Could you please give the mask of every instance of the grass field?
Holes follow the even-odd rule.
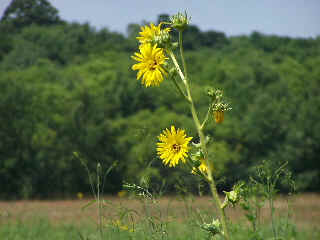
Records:
[[[195,224],[201,214],[206,220],[206,216],[215,216],[215,209],[209,197],[189,197],[184,199],[177,197],[165,197],[160,199],[155,203],[126,198],[112,197],[105,197],[105,202],[102,209],[105,239],[205,239],[207,234]],[[82,208],[92,199],[82,199],[80,200],[42,201],[22,201],[0,202],[0,239],[18,240],[25,239],[99,239],[97,230],[98,216],[97,208],[94,204],[84,209]],[[287,199],[283,197],[278,197],[275,206],[278,220],[283,216],[286,220],[289,212],[289,220],[295,224],[289,239],[320,239],[320,195],[312,194],[295,195]],[[234,235],[238,236],[234,239],[269,239],[270,218],[268,208],[264,207],[261,211],[261,225],[265,226],[261,238],[250,238],[246,233],[249,226],[240,208],[228,209],[227,214],[234,221],[233,229]]]

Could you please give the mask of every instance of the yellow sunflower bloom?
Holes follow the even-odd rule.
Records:
[[[199,167],[197,168],[204,174],[206,174],[208,169],[208,167],[207,167],[205,159],[201,158],[203,159],[200,159],[201,163]],[[196,174],[196,169],[195,166],[192,170],[192,174]]]
[[[162,66],[168,58],[166,57],[162,48],[157,48],[157,45],[152,46],[150,43],[140,45],[140,53],[136,53],[132,58],[140,63],[138,63],[133,65],[132,68],[134,70],[139,70],[137,74],[137,79],[139,80],[143,74],[142,80],[142,84],[145,84],[146,87],[153,86],[159,86],[163,79],[163,75],[168,75]]]
[[[208,168],[206,164],[206,163],[205,159],[201,159],[201,163],[199,167],[199,170],[204,173],[206,173]]]
[[[165,165],[169,165],[169,167],[174,167],[178,164],[180,160],[184,163],[186,162],[185,157],[186,157],[189,150],[188,143],[191,141],[192,137],[186,137],[185,131],[180,129],[176,130],[174,126],[171,126],[171,131],[167,129],[166,128],[163,132],[158,138],[160,142],[157,143],[158,147],[157,148],[157,152],[160,157]]]
[[[150,26],[142,26],[141,28],[141,32],[139,32],[140,36],[136,38],[138,39],[140,43],[149,43],[154,40],[155,37],[160,35],[161,33],[161,25],[164,23],[161,23],[157,26],[156,26],[152,23],[151,22]],[[170,28],[165,28],[163,31],[168,33],[170,30]]]

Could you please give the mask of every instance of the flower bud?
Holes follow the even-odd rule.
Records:
[[[224,120],[224,112],[227,111],[231,110],[232,108],[229,107],[229,104],[224,102],[223,97],[223,93],[221,90],[217,89],[213,91],[210,91],[210,94],[213,95],[213,101],[212,106],[213,116],[215,120],[216,123],[222,123]]]
[[[179,13],[171,17],[170,18],[171,22],[171,26],[179,31],[181,31],[185,30],[189,23],[190,18],[188,17],[186,11],[185,14]]]
[[[231,192],[226,192],[226,195],[228,199],[228,201],[232,203],[232,204],[236,204],[239,200],[240,198],[239,194],[235,191],[229,191]]]
[[[216,97],[215,96],[215,93],[213,88],[209,87],[207,87],[206,90],[208,96],[212,98]]]
[[[201,224],[200,227],[204,230],[205,230],[211,233],[212,235],[213,236],[217,234],[223,234],[222,229],[221,231],[222,227],[222,226],[219,220],[217,219],[213,219],[212,223],[206,224],[208,223]]]
[[[234,207],[236,203],[240,200],[240,196],[237,192],[233,190],[233,191],[228,192],[224,191],[225,195],[226,193],[225,199],[221,207],[222,208],[228,207],[227,206],[230,202],[233,207]]]
[[[220,110],[216,111],[214,111],[214,118],[216,123],[222,123],[224,120],[224,111]]]
[[[170,43],[171,38],[169,32],[171,30],[166,29],[162,30],[161,30],[157,36],[156,34],[152,40],[152,43],[155,44],[161,48],[167,48],[167,47]]]
[[[225,195],[226,194],[224,202],[221,207],[221,208],[225,208],[230,202],[234,208],[235,204],[239,202],[243,191],[242,186],[243,188],[244,183],[238,183],[238,184],[234,186],[232,191],[228,192],[224,191]]]

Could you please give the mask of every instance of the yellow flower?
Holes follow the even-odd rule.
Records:
[[[81,200],[83,197],[84,196],[82,192],[78,192],[77,194],[77,198]]]
[[[127,195],[127,191],[123,190],[122,190],[117,193],[118,197],[120,197],[121,198],[126,196]]]
[[[162,66],[168,58],[166,58],[162,48],[157,48],[157,45],[152,46],[149,42],[140,46],[140,53],[135,53],[135,56],[132,56],[133,59],[139,62],[139,63],[133,65],[132,68],[134,70],[139,70],[137,74],[137,79],[139,80],[143,74],[142,80],[142,84],[145,84],[146,87],[153,86],[158,86],[163,80],[163,75],[168,75]]]
[[[208,168],[208,166],[205,159],[203,158],[201,158],[200,161],[201,163],[199,167],[197,167],[198,171],[199,169],[202,174],[207,174]],[[196,167],[193,167],[191,173],[193,174],[197,174]],[[211,170],[214,170],[213,165],[211,162],[210,166],[211,164]]]
[[[161,141],[156,144],[158,145],[157,150],[158,154],[163,161],[164,165],[169,165],[169,167],[174,167],[178,164],[180,160],[185,163],[185,157],[186,157],[189,150],[188,143],[191,141],[192,137],[186,137],[185,131],[180,129],[176,130],[174,126],[171,126],[171,131],[167,129],[164,130],[163,133],[157,138]]]
[[[138,39],[140,43],[149,43],[153,41],[155,37],[160,35],[161,33],[161,25],[164,23],[161,23],[157,26],[156,26],[152,23],[151,22],[150,27],[148,26],[141,27],[141,32],[139,32],[140,36],[136,38]],[[163,31],[167,33],[170,31],[170,28],[165,28]]]
[[[204,173],[206,173],[208,168],[206,164],[205,159],[201,159],[201,163],[199,167],[199,170]]]
[[[123,223],[119,220],[115,220],[117,221],[112,221],[112,225],[113,225],[121,230],[126,231],[133,232],[134,230],[130,228],[129,230],[129,227],[127,225],[121,224]]]
[[[207,167],[205,159],[201,158],[203,159],[200,159],[201,163],[199,167],[198,168],[203,174],[206,174],[208,169],[208,167]],[[192,173],[192,174],[196,174],[196,168],[194,167],[193,166]]]

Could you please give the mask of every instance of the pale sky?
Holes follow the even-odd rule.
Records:
[[[157,1],[147,0],[70,0],[49,0],[50,3],[59,10],[59,14],[62,19],[69,21],[74,21],[82,23],[87,22],[99,29],[106,26],[109,30],[125,33],[128,23],[141,23],[143,20],[155,22],[159,14],[164,13],[172,14],[186,10],[192,18],[191,22],[199,27],[202,31],[211,30],[223,31],[228,35],[250,34],[254,30],[267,34],[274,34],[283,36],[300,37],[313,37],[320,36],[320,0],[197,0],[161,0]],[[11,0],[0,0],[0,16],[1,16]]]

